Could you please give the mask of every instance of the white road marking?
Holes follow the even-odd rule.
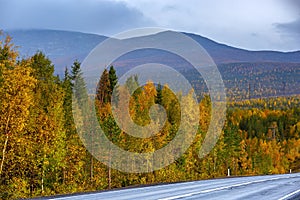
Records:
[[[180,195],[172,196],[164,198],[157,199],[160,200],[172,200],[187,197],[195,195],[208,193],[232,188],[237,187],[248,185],[255,183],[259,183],[264,182],[281,179],[284,179],[296,177],[298,176],[289,176],[287,177],[280,177],[268,179],[259,180],[253,181],[237,184],[215,188],[204,190],[198,192],[194,192]],[[290,194],[290,197],[291,196],[297,193],[297,191],[299,192],[300,192],[300,190],[298,191],[298,190],[296,191]],[[280,199],[283,200],[285,199]],[[288,198],[289,196],[288,197],[285,198]]]
[[[256,180],[239,183],[228,185],[218,187],[202,190],[196,192],[192,192],[183,194],[179,194],[172,196],[161,197],[159,200],[172,200],[181,198],[188,197],[195,195],[202,194],[229,189],[237,187],[244,186],[252,184],[265,182],[274,180],[285,179],[293,178],[298,177],[300,176],[300,174],[296,174],[292,175],[289,175],[284,177],[280,176],[276,176],[275,178],[268,178],[256,177],[261,179],[257,180]],[[122,194],[123,191],[132,192],[147,192],[147,190],[151,190],[156,189],[156,193],[160,194],[158,193],[162,192],[163,194],[164,189],[168,189],[168,185],[155,185],[157,186],[148,187],[134,188],[126,190],[107,191],[102,193],[107,195],[110,194],[115,194],[117,193]],[[99,193],[93,193],[91,194],[83,194],[56,198],[54,197],[50,199],[57,200],[79,199],[85,199],[89,198],[93,199],[97,198],[101,198],[101,194]],[[172,184],[172,187],[176,187],[184,185],[189,185],[192,183],[198,183],[198,181],[193,181],[195,182],[189,182]],[[299,190],[293,192],[279,199],[281,200],[285,200],[294,195],[300,192],[300,188]],[[201,185],[203,184],[198,184],[197,187]],[[201,188],[200,186],[199,189]]]
[[[297,190],[284,196],[285,197],[282,197],[278,200],[285,200],[294,195],[298,193],[300,193],[300,189],[298,190]]]

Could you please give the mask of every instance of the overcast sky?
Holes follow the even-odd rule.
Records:
[[[182,31],[195,33],[225,44],[246,49],[265,50],[278,50],[285,51],[300,50],[300,1],[296,0],[0,0],[0,29],[50,29],[67,30],[101,34],[108,36],[123,31],[134,28],[151,27],[159,27]]]

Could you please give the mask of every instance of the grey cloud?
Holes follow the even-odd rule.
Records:
[[[284,36],[290,38],[290,40],[292,40],[297,43],[293,44],[299,48],[300,36],[300,1],[298,0],[286,0],[285,3],[292,8],[295,9],[296,12],[298,12],[298,17],[293,21],[286,23],[281,23],[273,24],[276,26],[277,30],[281,32],[283,37]]]
[[[300,1],[298,0],[288,0],[287,2],[293,5],[293,7],[294,5],[296,9],[297,9],[300,15]]]
[[[288,34],[289,35],[296,35],[294,36],[299,37],[300,35],[300,1],[298,0],[287,0],[286,3],[293,7],[295,10],[299,12],[298,17],[294,21],[287,23],[280,23],[274,25],[279,29],[279,30],[284,32]],[[300,40],[299,38],[298,40]]]
[[[281,45],[283,46],[288,45],[289,49],[292,50],[296,51],[297,49],[299,52],[300,48],[300,45],[299,47],[300,41],[300,17],[299,19],[289,23],[286,23],[276,24],[276,27],[280,34],[283,41],[287,41]]]
[[[290,34],[294,34],[293,35],[295,34],[300,36],[300,16],[299,19],[298,19],[294,21],[289,23],[284,23],[275,25],[278,26],[276,27]]]
[[[127,29],[145,26],[153,26],[154,22],[144,16],[140,11],[128,7],[125,3],[110,1],[84,0],[63,0],[59,1],[47,0],[12,0],[8,1],[4,0],[0,0],[0,29],[19,29],[38,28],[55,29],[70,30],[108,34],[115,33]]]

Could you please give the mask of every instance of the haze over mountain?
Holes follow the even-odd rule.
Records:
[[[82,61],[89,53],[93,48],[97,46],[100,42],[104,41],[107,37],[99,35],[65,31],[49,30],[15,30],[6,32],[12,36],[14,45],[19,46],[20,58],[30,56],[39,50],[43,52],[51,59],[55,66],[57,73],[61,74],[66,66],[70,66],[75,59]],[[217,43],[207,38],[197,35],[189,33],[184,33],[199,43],[208,52],[215,62],[216,64],[235,63],[248,62],[252,63],[265,62],[294,63],[300,63],[300,51],[292,52],[259,51],[251,51],[240,49]],[[165,60],[168,60],[168,54],[157,51],[142,50],[135,53],[128,57],[125,56],[123,62],[118,62],[119,66],[130,67],[134,66],[141,60],[147,60],[156,57],[156,61],[168,64]],[[160,38],[163,37],[164,32],[162,32],[154,35],[144,36],[138,39]]]
[[[256,98],[272,96],[283,96],[296,94],[300,94],[300,51],[292,52],[258,51],[251,51],[240,49],[217,43],[211,40],[198,35],[188,33],[184,33],[199,43],[209,54],[217,65],[223,79],[227,92],[228,97],[234,99],[241,99]],[[75,60],[82,62],[87,55],[100,43],[108,37],[98,35],[75,32],[48,30],[19,30],[7,32],[13,37],[13,43],[19,47],[20,57],[27,57],[32,55],[39,50],[45,53],[51,60],[55,66],[56,73],[62,76],[66,67],[70,67]],[[132,68],[143,64],[152,63],[160,63],[174,68],[184,75],[188,79],[201,97],[207,92],[206,84],[200,75],[191,66],[186,60],[172,53],[156,49],[147,48],[134,51],[123,55],[111,63],[93,63],[92,69],[88,69],[88,76],[92,76],[91,81],[94,85],[100,76],[95,69],[99,66],[114,64],[119,77]],[[157,40],[163,43],[168,39],[168,32],[161,32],[156,34],[134,38],[127,39],[123,42],[130,44],[146,41]],[[190,53],[188,47],[182,46],[188,53]],[[169,75],[162,72],[161,75],[166,77]],[[179,40],[178,47],[181,45]]]
[[[82,61],[93,48],[107,37],[97,35],[89,34],[85,34],[77,32],[62,31],[50,30],[17,30],[15,31],[8,31],[7,33],[13,38],[13,42],[18,48],[19,53],[21,58],[30,56],[34,54],[38,51],[41,51],[47,55],[51,60],[54,64],[57,73],[61,74],[66,66],[70,67],[75,59]]]

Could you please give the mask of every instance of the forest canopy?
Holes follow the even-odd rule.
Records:
[[[206,179],[226,176],[228,168],[233,175],[250,175],[287,173],[289,169],[293,171],[300,170],[300,137],[300,95],[279,97],[250,99],[228,103],[226,121],[220,138],[210,154],[202,159],[197,157],[210,122],[211,106],[210,96],[204,95],[199,103],[199,127],[193,143],[185,153],[172,164],[162,169],[148,173],[125,173],[108,167],[93,157],[85,148],[76,130],[72,112],[79,112],[84,117],[84,112],[79,109],[74,109],[74,105],[82,102],[74,102],[72,98],[74,90],[86,95],[84,88],[76,88],[78,81],[83,81],[80,62],[74,61],[73,65],[66,69],[63,77],[59,77],[54,74],[54,65],[41,51],[28,58],[19,59],[17,50],[11,42],[11,37],[5,37],[0,42],[0,145],[1,149],[0,160],[0,199],[12,199],[34,197],[124,187],[133,185]],[[117,77],[115,68],[111,66],[100,75],[96,95],[88,98],[95,98],[95,105],[88,105],[97,109],[99,123],[107,136],[113,143],[128,151],[139,152],[150,152],[161,148],[169,143],[176,134],[180,123],[180,105],[177,98],[167,85],[154,84],[150,81],[144,85],[139,85],[138,77],[132,77],[128,80],[127,87],[137,88],[131,97],[129,105],[130,115],[134,122],[140,125],[150,124],[149,110],[152,105],[159,104],[163,106],[167,114],[167,119],[162,129],[152,137],[143,139],[132,137],[118,127],[116,122],[113,118],[111,110],[111,102],[113,88],[117,87]],[[180,97],[188,101],[190,94]],[[122,92],[114,98],[122,98]],[[125,88],[119,87],[120,91]]]

